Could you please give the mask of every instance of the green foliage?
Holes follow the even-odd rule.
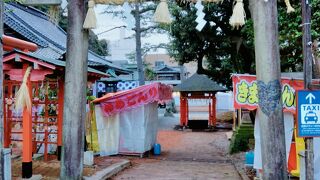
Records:
[[[151,81],[149,80],[155,80],[156,75],[151,66],[150,68],[150,65],[152,64],[147,64],[143,65],[145,66],[144,70],[145,70],[144,74],[145,72],[145,80]]]
[[[171,26],[170,34],[172,38],[169,49],[169,52],[172,57],[181,64],[187,63],[193,61],[198,61],[201,65],[203,60],[207,61],[209,71],[202,70],[198,68],[198,73],[204,73],[210,76],[217,81],[226,85],[231,86],[230,73],[234,72],[241,73],[253,73],[254,68],[253,64],[254,60],[254,55],[252,51],[252,45],[248,43],[247,39],[249,36],[246,31],[244,34],[241,30],[232,29],[228,22],[232,12],[232,0],[226,0],[219,4],[210,3],[204,4],[205,20],[208,22],[202,31],[198,32],[195,28],[197,24],[195,21],[196,17],[196,8],[190,4],[185,6],[175,6],[171,8],[172,14],[175,19]]]
[[[254,139],[254,135],[253,126],[245,125],[241,125],[241,126],[237,128],[235,132],[234,132],[230,142],[229,151],[230,154],[236,153],[242,151],[247,151],[249,148],[249,141],[250,139]]]
[[[202,31],[198,32],[195,28],[197,24],[195,21],[196,17],[196,8],[191,4],[176,5],[171,8],[172,15],[175,19],[171,26],[170,34],[172,38],[169,48],[169,52],[172,57],[181,64],[187,63],[191,61],[200,61],[205,60],[209,64],[206,68],[210,71],[197,71],[211,76],[215,81],[231,86],[230,73],[248,73],[255,74],[254,35],[253,24],[248,7],[248,1],[246,0],[244,2],[247,18],[246,25],[239,30],[232,29],[229,23],[229,19],[232,13],[232,5],[233,1],[229,0],[225,0],[220,4],[214,4],[212,3],[204,4],[205,19],[208,22]],[[300,1],[296,0],[290,1],[296,12],[289,14],[286,13],[286,7],[284,1],[278,1],[279,33],[279,41],[281,64],[281,68],[283,72],[292,71],[301,71],[303,66],[302,63],[302,38],[301,17],[301,9]],[[320,8],[320,0],[313,0],[312,3],[312,34],[312,39],[318,39],[320,34],[320,12],[316,10]]]
[[[108,47],[108,43],[105,39],[99,40],[97,36],[98,35],[95,35],[91,30],[89,33],[89,50],[91,50],[99,55],[104,56],[110,55],[109,54]]]
[[[291,2],[296,10],[294,13],[286,14],[286,8],[284,3],[279,3],[280,5],[278,13],[279,13],[279,34],[280,54],[282,71],[302,71],[303,67],[302,42],[302,29],[301,22],[302,24],[301,11],[301,2],[296,0]],[[318,39],[320,34],[320,24],[318,23],[320,20],[320,14],[318,10],[320,6],[320,0],[312,0],[312,19],[311,26],[312,32],[311,30],[312,39]]]

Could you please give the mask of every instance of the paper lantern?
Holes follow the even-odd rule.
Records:
[[[96,28],[96,20],[97,22],[96,16],[94,11],[95,1],[93,0],[89,0],[88,5],[88,9],[87,13],[83,26],[84,29],[91,29]]]
[[[287,13],[290,13],[295,11],[293,7],[291,5],[289,0],[285,0],[285,2],[287,9]]]
[[[166,0],[161,0],[156,9],[154,16],[154,21],[158,23],[161,23],[170,24],[172,21],[170,17],[170,15],[167,2]]]
[[[233,13],[231,17],[230,18],[229,23],[233,28],[237,28],[237,29],[245,24],[245,19],[246,13],[245,15],[244,5],[242,0],[235,0],[235,4],[233,9]]]

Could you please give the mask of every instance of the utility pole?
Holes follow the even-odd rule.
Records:
[[[144,68],[142,60],[141,43],[141,26],[140,22],[141,20],[139,8],[140,4],[140,1],[138,1],[136,2],[135,3],[134,15],[135,19],[135,29],[136,47],[136,54],[137,68],[138,72],[139,84],[140,86],[145,84],[144,73]]]
[[[302,14],[302,29],[303,33],[302,39],[303,51],[304,65],[303,63],[304,71],[304,88],[306,89],[310,89],[312,82],[312,51],[311,30],[311,0],[302,0],[301,2]],[[311,137],[309,138],[305,138],[305,144],[306,148],[305,155],[305,164],[306,180],[313,180],[314,178],[314,163],[313,142],[313,138]]]
[[[85,0],[68,0],[68,18],[67,41],[66,66],[65,73],[65,88],[64,101],[63,124],[63,142],[62,151],[60,179],[82,179],[83,167],[84,134],[85,130],[84,126],[85,118],[84,113],[86,104],[84,101],[86,97],[87,65],[87,45],[84,41],[87,35],[84,33],[83,26],[85,14]]]
[[[281,97],[281,77],[279,48],[278,35],[278,24],[277,1],[273,0],[250,0],[250,8],[254,24],[254,31],[256,70],[258,89],[259,105],[257,114],[260,124],[261,147],[263,170],[263,179],[270,180],[287,180],[287,169],[286,156],[285,139],[284,126]]]

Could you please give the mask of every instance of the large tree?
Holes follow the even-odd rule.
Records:
[[[210,76],[214,79],[229,86],[231,86],[230,73],[255,73],[253,29],[253,25],[250,12],[248,6],[248,1],[244,0],[247,21],[245,26],[239,29],[233,29],[229,24],[229,19],[232,14],[233,0],[225,0],[220,4],[208,3],[203,3],[205,16],[207,23],[201,32],[196,30],[197,23],[195,22],[197,9],[191,4],[183,4],[173,5],[171,9],[174,20],[171,27],[170,34],[172,38],[169,48],[170,55],[181,64],[187,63],[191,61],[198,61],[198,73],[206,74]],[[301,10],[299,1],[292,1],[292,5],[296,8],[296,11],[290,14],[286,14],[286,9],[285,2],[278,2],[279,20],[279,38],[281,61],[281,71],[302,71],[302,36],[300,24],[301,24]],[[314,39],[319,37],[320,23],[312,23],[312,34]],[[320,13],[315,11],[312,16],[313,22],[319,22],[320,18]],[[320,0],[314,0],[312,3],[314,8],[319,6]],[[206,63],[202,63],[205,59]]]
[[[170,33],[172,37],[169,49],[169,53],[181,64],[187,63],[193,61],[198,61],[198,73],[206,74],[224,83],[228,81],[231,72],[236,72],[240,73],[247,72],[253,72],[254,55],[252,49],[252,44],[248,43],[247,38],[240,30],[234,29],[229,25],[229,19],[232,13],[232,1],[226,0],[220,4],[208,3],[204,3],[204,12],[206,15],[204,19],[208,22],[201,32],[196,30],[197,23],[195,22],[197,9],[191,4],[185,4],[178,6],[174,6],[172,9],[172,14],[175,20],[172,24]],[[204,68],[204,59],[208,65],[208,69]],[[235,63],[230,63],[232,61]]]

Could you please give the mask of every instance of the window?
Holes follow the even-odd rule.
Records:
[[[164,62],[165,61],[156,61],[155,63],[155,67],[161,67],[165,65]]]

